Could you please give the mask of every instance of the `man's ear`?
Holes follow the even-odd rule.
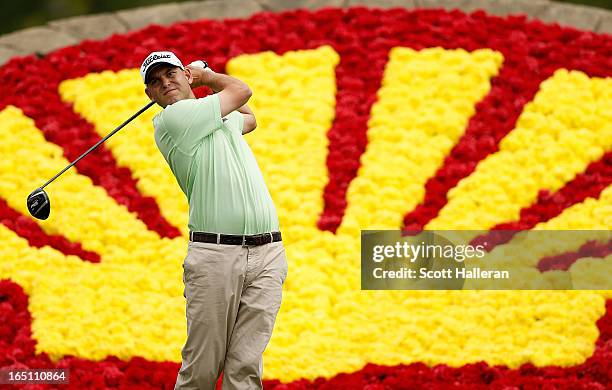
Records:
[[[189,67],[185,67],[184,71],[185,73],[185,75],[188,80],[189,85],[192,85],[194,80],[193,75]]]
[[[145,91],[146,95],[150,98],[149,99],[153,101],[154,100],[151,93],[148,88],[148,86],[147,86],[144,91]]]

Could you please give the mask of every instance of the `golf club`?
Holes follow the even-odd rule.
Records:
[[[27,199],[27,207],[31,215],[37,219],[46,220],[50,213],[50,199],[48,195],[44,190],[45,187],[52,182],[67,170],[95,149],[101,144],[126,125],[156,103],[152,101],[137,112],[89,149],[43,185],[32,192]]]

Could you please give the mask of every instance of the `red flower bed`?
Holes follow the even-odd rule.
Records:
[[[48,245],[65,254],[78,256],[84,260],[96,263],[100,261],[100,256],[96,253],[82,249],[81,243],[71,243],[65,237],[58,235],[47,235],[38,224],[35,223],[32,219],[21,214],[10,207],[4,200],[0,198],[0,222],[21,236],[27,239],[30,246],[38,247],[39,248]]]

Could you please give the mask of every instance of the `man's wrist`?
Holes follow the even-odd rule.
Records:
[[[213,93],[216,93],[220,91],[216,89],[212,86],[216,83],[213,82],[214,76],[215,78],[215,73],[211,71],[205,71],[202,73],[206,73],[202,76],[202,85],[207,87],[211,89]]]
[[[207,62],[202,60],[200,60],[191,62],[188,66],[192,72],[197,77],[194,77],[194,84],[192,87],[192,89],[198,88],[204,86],[209,86],[210,82],[209,76],[213,73],[212,69],[208,66]]]

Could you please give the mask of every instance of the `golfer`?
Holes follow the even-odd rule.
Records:
[[[262,389],[263,360],[262,355],[270,339],[281,302],[283,285],[288,271],[276,210],[257,163],[243,135],[255,129],[257,121],[246,103],[253,93],[245,83],[231,76],[214,72],[202,60],[185,67],[173,52],[153,52],[143,62],[140,71],[149,98],[164,109],[153,118],[155,141],[189,202],[189,225],[190,233],[187,254],[183,264],[184,297],[186,301],[187,339],[182,350],[182,363],[174,389],[213,389],[223,370],[223,389]],[[196,98],[192,89],[207,85],[215,93],[203,98]]]

